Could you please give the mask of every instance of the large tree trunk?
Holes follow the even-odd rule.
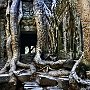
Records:
[[[34,6],[34,11],[36,23],[37,31],[37,41],[36,54],[35,58],[34,58],[37,63],[40,62],[41,62],[41,56],[43,52],[44,55],[48,53],[49,54],[54,54],[55,52],[56,47],[55,44],[55,38],[54,34],[55,36],[54,32],[55,33],[53,28],[53,24],[50,18],[52,17],[53,20],[53,15],[44,2],[44,0],[34,0],[34,4],[33,2]],[[54,1],[54,4],[51,5],[53,5],[52,8],[53,10],[55,3]],[[45,59],[44,57],[43,59]]]
[[[5,73],[7,70],[8,67],[9,71],[9,75],[11,76],[10,81],[11,84],[12,82],[15,86],[17,82],[17,80],[14,73],[16,70],[16,65],[23,68],[30,68],[30,69],[33,74],[35,70],[33,70],[34,66],[33,68],[32,66],[28,64],[29,65],[19,62],[20,53],[19,46],[19,31],[18,26],[22,17],[22,2],[19,1],[21,0],[12,0],[14,1],[9,0],[8,2],[8,6],[6,12],[7,25],[6,32],[6,45],[7,57],[8,59],[4,67],[1,69],[0,74]]]
[[[11,0],[8,1],[8,6],[6,11],[7,21],[6,37],[7,41],[6,42],[7,55],[8,59],[3,69],[1,69],[0,73],[3,73],[8,69],[6,68],[10,66],[10,71],[9,72],[10,76],[12,76],[12,78],[10,80],[10,82],[14,82],[14,85],[16,83],[16,79],[14,78],[13,77],[13,73],[16,69],[16,63],[19,59],[20,53],[19,55],[20,51],[19,53],[19,48],[18,44],[19,46],[18,42],[19,38],[18,40],[18,24],[17,26],[18,22],[18,15],[17,17],[18,13],[18,10],[20,2],[20,0],[16,0],[12,1],[11,8],[10,6]]]
[[[36,24],[37,30],[37,41],[36,52],[35,61],[38,62],[36,63],[41,62],[41,53],[47,53],[48,51],[48,43],[47,45],[48,41],[48,33],[46,24],[45,20],[46,22],[45,18],[46,20],[45,13],[43,10],[44,2],[43,0],[34,0],[33,5],[34,3],[34,11]]]
[[[40,48],[44,53],[47,52],[48,48],[47,44],[48,40],[48,33],[46,25],[46,21],[45,12],[43,10],[43,4],[44,6],[43,2],[45,1],[41,0],[34,0],[34,10],[36,23],[37,31],[37,48]]]
[[[11,44],[12,48],[11,46],[12,50],[12,58],[10,62],[10,71],[9,71],[11,76],[13,76],[13,73],[16,69],[16,63],[19,59],[20,54],[19,50],[19,46],[17,45],[19,45],[19,41],[18,36],[19,38],[18,33],[18,9],[20,4],[20,0],[14,0],[12,3],[10,10],[10,26],[11,36],[11,40],[12,40]],[[16,84],[16,80],[14,77],[11,77],[10,82],[15,82],[14,84]]]
[[[7,67],[9,67],[10,62],[12,58],[11,44],[11,37],[10,33],[11,35],[10,30],[10,1],[12,0],[9,0],[8,3],[8,5],[6,11],[6,17],[7,21],[6,34],[6,43],[7,57],[8,59],[5,65],[1,70],[0,73],[4,73],[6,71]]]
[[[13,52],[12,50],[13,55],[12,60],[10,66],[11,64],[10,68],[11,66],[11,71],[10,69],[11,72],[15,71],[16,67],[15,63],[16,63],[17,60],[19,60],[20,53],[19,50],[19,45],[18,47],[19,43],[19,39],[18,36],[19,38],[18,33],[18,16],[17,16],[19,4],[20,4],[20,0],[16,0],[12,2],[10,13],[10,22],[11,36],[12,44],[12,48]]]

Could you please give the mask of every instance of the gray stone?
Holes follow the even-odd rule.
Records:
[[[39,75],[36,81],[37,81],[40,86],[46,86],[44,87],[49,86],[56,86],[58,84],[56,80],[53,78],[49,76]]]
[[[0,77],[0,83],[5,83],[9,81],[10,79],[10,78],[9,74],[1,74]]]
[[[43,88],[39,87],[39,85],[35,82],[25,82],[24,85],[25,83],[24,88],[26,90],[43,90]]]
[[[67,78],[59,78],[58,81],[58,87],[59,87],[65,90],[68,90],[69,86],[69,79]]]

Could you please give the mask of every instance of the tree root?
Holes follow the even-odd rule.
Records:
[[[40,56],[41,56],[40,51],[37,51],[36,56],[35,55],[34,61],[37,67],[38,65],[38,67],[41,66],[39,67],[43,66],[48,65],[52,67],[57,66],[58,67],[62,67],[63,65],[66,61],[67,60],[61,60],[55,61],[51,60],[53,61],[48,61],[42,60]]]
[[[19,61],[17,61],[15,66],[13,62],[12,66],[13,64],[15,69],[16,66],[22,67],[20,68],[30,69],[30,64],[25,64]],[[5,66],[0,70],[0,74],[2,74],[6,72],[7,71],[7,67],[8,68],[12,65],[8,62],[6,62]]]
[[[16,69],[17,65],[18,66],[25,69],[29,69],[31,74],[31,75],[36,72],[36,68],[35,68],[33,63],[29,64],[25,64],[21,62],[17,61],[16,63],[14,58],[11,62],[11,59],[10,62],[6,62],[5,66],[1,69],[0,74],[2,74],[8,72],[7,68],[10,67],[9,72],[10,79],[9,82],[12,86],[13,83],[13,85],[17,85],[17,79],[18,79],[16,74],[14,73],[17,72]]]
[[[51,71],[50,70],[49,75],[54,76],[65,76],[69,75],[70,72],[69,71],[60,69],[61,70],[57,70]]]
[[[30,68],[30,64],[25,64],[19,61],[17,61],[16,65],[23,68],[29,69]]]
[[[41,51],[38,47],[37,50],[36,54],[34,58],[35,63],[38,64],[45,65],[45,64],[42,60],[40,56],[41,56],[41,52],[40,54]]]
[[[0,74],[2,74],[6,72],[8,67],[10,66],[9,60],[8,60],[5,65],[0,71]]]
[[[87,80],[83,79],[77,75],[76,70],[77,67],[80,63],[83,58],[84,54],[84,52],[82,52],[82,54],[80,58],[78,59],[80,60],[77,60],[72,69],[69,76],[70,82],[71,84],[74,79],[77,83],[78,83],[82,85],[88,85],[89,87],[90,83],[90,80],[86,79]]]

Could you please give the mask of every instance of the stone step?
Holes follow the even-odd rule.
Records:
[[[24,85],[24,89],[27,90],[63,90],[58,87],[59,86],[46,87],[42,87],[35,82],[25,82]]]
[[[24,87],[24,90],[43,90],[43,88],[41,87]]]
[[[27,90],[43,90],[43,87],[39,86],[36,82],[25,82],[24,85],[24,89]]]
[[[53,77],[49,75],[45,74],[40,74],[42,75],[39,75],[36,81],[37,81],[40,86],[48,87],[49,86],[54,86],[52,87],[57,86],[58,86],[59,89],[67,90],[67,89],[69,86],[69,78],[67,77],[60,78],[58,77]]]
[[[24,82],[24,89],[27,90],[32,90],[33,89],[38,90],[42,90],[41,86],[40,88],[39,85],[35,82]]]
[[[37,80],[37,81],[39,85],[44,87],[49,86],[57,86],[58,84],[58,83],[55,79],[48,76],[44,77],[46,76],[41,75],[40,74]]]
[[[0,74],[0,83],[4,83],[9,81],[10,79],[10,78],[9,74]]]
[[[30,71],[31,70],[16,70],[18,71],[14,71],[14,73],[18,78],[21,82],[31,81],[30,80],[30,76],[32,75]],[[8,74],[0,74],[0,83],[4,83],[9,82],[10,78],[10,75]]]

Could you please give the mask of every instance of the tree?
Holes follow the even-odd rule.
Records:
[[[65,54],[66,52],[68,53],[70,50],[67,52],[67,38],[68,38],[69,41],[68,42],[70,44],[69,49],[72,49],[71,48],[71,41],[73,44],[74,35],[71,36],[73,37],[70,37],[66,35],[71,35],[72,32],[69,30],[73,29],[72,30],[74,29],[73,33],[75,34],[75,24],[74,18],[71,19],[71,17],[66,18],[67,16],[67,12],[65,11],[71,9],[70,5],[69,5],[67,1],[68,7],[67,6],[63,9],[65,9],[64,14],[61,10],[59,13],[59,15],[54,15],[57,14],[55,10],[54,12],[56,5],[56,0],[52,0],[52,6],[50,10],[46,4],[45,4],[44,0],[34,0],[33,2],[33,6],[35,21],[37,32],[37,41],[36,50],[36,54],[32,63],[30,64],[26,64],[22,63],[19,61],[20,59],[19,37],[20,33],[19,34],[18,27],[19,25],[23,15],[22,12],[22,4],[21,0],[9,0],[8,3],[8,5],[6,11],[6,18],[7,22],[6,35],[6,45],[7,55],[8,59],[4,67],[4,68],[1,69],[0,73],[5,73],[8,67],[10,67],[9,71],[10,77],[11,75],[10,82],[14,82],[14,84],[16,84],[17,80],[15,76],[16,67],[18,66],[26,68],[30,68],[30,70],[32,74],[35,72],[36,72],[35,66],[41,67],[41,66],[48,69],[47,71],[49,72],[49,68],[51,71],[53,67],[54,68],[61,69],[59,68],[64,66],[63,65],[66,61],[67,60],[62,61],[58,59],[61,59],[56,57],[61,54],[58,54],[60,50],[64,45],[64,50]],[[60,75],[63,71],[58,70],[56,74],[56,76]],[[50,72],[51,75],[54,75],[54,72]],[[67,25],[67,21],[65,20],[68,20],[68,27],[65,25]],[[66,1],[64,1],[63,3],[64,5]],[[69,16],[71,15],[69,11]],[[67,29],[68,31],[70,33],[67,33]],[[68,74],[68,72],[64,73],[67,74]],[[71,57],[70,61],[72,59]],[[69,6],[70,8],[68,8]],[[74,17],[74,15],[72,16]],[[62,15],[62,19],[61,17]],[[74,25],[72,25],[73,23]],[[59,31],[59,35],[58,33]],[[64,22],[61,22],[62,21]],[[60,31],[61,30],[63,31]],[[72,38],[72,41],[71,39]],[[60,46],[61,44],[61,47]],[[72,54],[71,55],[72,57]]]
[[[34,11],[36,23],[37,31],[37,41],[36,54],[35,58],[34,58],[37,63],[38,61],[41,62],[41,57],[40,59],[41,53],[45,53],[44,54],[53,52],[53,48],[55,47],[55,40],[54,36],[55,38],[54,34],[54,30],[51,25],[50,18],[52,15],[51,11],[50,11],[46,5],[45,6],[44,0],[34,0]],[[49,29],[51,30],[48,30]],[[52,44],[54,45],[51,45]]]
[[[22,64],[24,63],[19,62],[20,57],[19,42],[19,35],[18,26],[20,21],[22,17],[22,12],[21,1],[19,0],[8,0],[8,5],[6,11],[7,28],[6,29],[6,45],[7,55],[8,59],[5,65],[1,70],[0,73],[5,73],[8,67],[10,67],[9,73],[11,77],[10,82],[14,82],[15,85],[16,83],[16,78],[14,76],[14,72],[16,69],[16,65],[21,66],[19,67],[23,67],[30,68],[30,65]],[[39,60],[39,63],[44,64],[46,63],[42,63],[41,56],[42,53],[46,53],[45,54],[50,52],[50,54],[53,48],[54,48],[53,45],[55,46],[55,42],[53,29],[52,31],[48,31],[47,29],[52,29],[50,28],[51,26],[51,22],[49,22],[50,18],[52,15],[51,11],[48,8],[44,2],[44,0],[34,0],[33,5],[34,3],[34,11],[36,24],[37,30],[37,40],[36,55],[34,59],[37,64]],[[52,5],[52,11],[55,3],[55,0],[52,1],[54,1]],[[53,42],[52,48],[50,48],[50,46]],[[49,40],[49,36],[51,37]],[[51,34],[51,35],[49,34],[50,32]],[[49,42],[50,40],[50,44]]]

